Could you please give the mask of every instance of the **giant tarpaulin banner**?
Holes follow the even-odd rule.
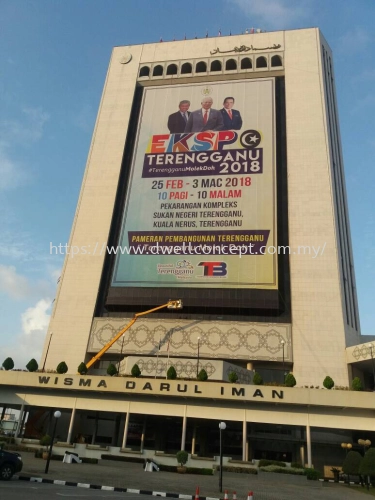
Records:
[[[144,92],[134,148],[118,247],[111,249],[116,255],[112,286],[143,286],[277,289],[276,190],[274,92],[274,79],[268,79],[146,88]]]

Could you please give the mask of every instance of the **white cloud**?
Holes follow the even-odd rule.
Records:
[[[3,292],[11,298],[19,300],[23,299],[32,298],[36,296],[48,296],[52,294],[52,284],[46,281],[40,280],[35,283],[31,283],[25,276],[18,274],[16,268],[13,266],[0,265],[0,292]]]
[[[312,3],[312,0],[227,0],[227,2],[240,8],[248,17],[251,23],[263,23],[265,26],[255,26],[262,28],[276,28],[280,29],[294,25],[298,21],[309,16]]]
[[[8,295],[12,298],[17,299],[23,299],[31,294],[31,288],[29,283],[26,277],[21,275],[17,274],[15,266],[8,266],[0,265],[0,290]]]
[[[45,336],[49,322],[49,316],[48,312],[51,306],[51,299],[40,299],[34,307],[29,307],[22,315],[22,329],[24,334],[29,335],[36,335],[39,333],[43,333],[44,337]]]
[[[38,301],[35,306],[27,308],[21,316],[22,328],[22,333],[16,336],[12,345],[7,346],[7,350],[6,357],[11,357],[15,364],[15,368],[21,369],[25,369],[26,364],[33,358],[39,363],[41,356],[45,338],[47,332],[50,316],[51,301],[48,297]]]

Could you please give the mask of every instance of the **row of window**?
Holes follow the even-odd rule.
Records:
[[[246,57],[241,59],[240,64],[240,69],[245,70],[254,68],[252,58]],[[223,63],[219,60],[213,60],[209,67],[209,72],[218,72],[223,70]],[[238,70],[238,62],[234,59],[228,59],[225,63],[224,70],[226,71]],[[255,61],[255,68],[268,68],[268,62],[267,58],[263,56],[258,56]],[[203,61],[200,61],[195,64],[195,73],[207,73],[208,69],[207,63]],[[180,74],[192,74],[193,70],[193,65],[188,62],[181,64]],[[172,63],[167,66],[165,75],[178,75],[178,67],[176,63]],[[270,62],[271,67],[282,67],[282,58],[278,55],[273,55]],[[164,68],[160,63],[159,65],[154,66],[152,72],[152,76],[164,76]],[[150,77],[151,68],[148,66],[144,66],[140,68],[139,77]]]

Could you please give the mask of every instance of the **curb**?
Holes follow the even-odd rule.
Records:
[[[337,481],[335,481],[332,479],[319,479],[320,482],[325,482],[334,483],[336,482],[336,484],[349,484],[343,480]],[[353,485],[359,485],[362,483],[358,482],[350,481],[349,485],[350,484]]]
[[[39,477],[18,476],[18,480],[40,483],[53,484],[61,486],[67,486],[106,491],[122,492],[126,493],[141,494],[159,497],[174,498],[184,500],[195,500],[195,495],[191,495],[174,493],[146,490],[142,490],[129,488],[125,488],[84,483],[80,483],[68,481],[48,479]],[[220,500],[219,498],[199,496],[199,500]],[[17,479],[16,475],[13,479]]]

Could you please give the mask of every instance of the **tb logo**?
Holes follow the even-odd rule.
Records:
[[[203,261],[198,264],[198,266],[203,266],[204,270],[204,276],[207,277],[223,277],[227,275],[227,264],[224,262],[212,262],[214,261],[203,262]]]

